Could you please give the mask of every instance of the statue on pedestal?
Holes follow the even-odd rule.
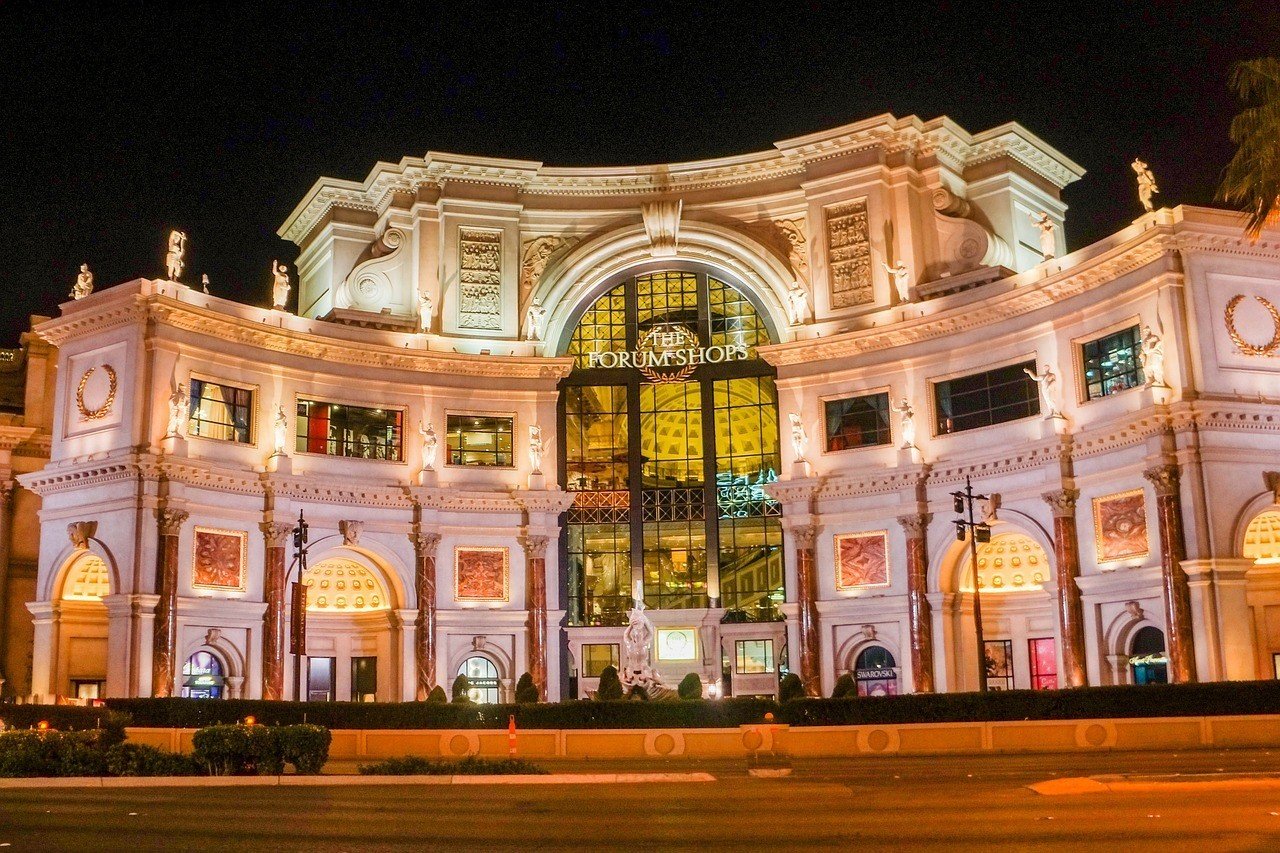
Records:
[[[1147,386],[1166,387],[1164,365],[1165,358],[1163,340],[1151,327],[1144,325],[1140,326],[1141,346],[1139,356]]]
[[[1056,226],[1047,213],[1041,212],[1038,217],[1034,214],[1030,214],[1030,220],[1039,230],[1040,249],[1044,260],[1050,260],[1056,256]]]
[[[904,262],[900,260],[893,268],[882,262],[883,267],[889,275],[895,289],[899,303],[906,303],[910,301],[909,289],[910,285],[909,279],[910,275],[908,268]]]
[[[182,383],[176,384],[168,402],[169,410],[169,417],[166,437],[181,437],[189,419],[190,401],[188,390]]]
[[[899,429],[901,437],[900,447],[905,450],[915,447],[916,428],[914,422],[914,411],[905,396],[897,406],[891,406],[891,411],[899,415]]]
[[[93,292],[94,284],[94,277],[87,264],[88,263],[81,263],[78,275],[72,291],[69,295],[75,300],[79,300],[85,298]]]
[[[438,446],[438,441],[432,425],[420,420],[419,433],[422,438],[422,453],[423,469],[427,471],[434,471]]]
[[[790,412],[789,417],[791,440],[796,462],[804,462],[808,443],[808,437],[800,415]]]
[[[166,268],[167,276],[170,281],[178,282],[184,267],[184,259],[187,237],[186,233],[176,230],[172,230],[169,236],[166,257]]]
[[[1024,373],[1036,383],[1045,407],[1047,409],[1046,418],[1062,417],[1055,399],[1056,395],[1056,376],[1048,365],[1045,365],[1043,373],[1037,373],[1029,368],[1024,368]]]
[[[209,285],[209,278],[208,274],[202,274],[201,278],[201,282],[203,293],[210,294]]]
[[[1145,212],[1153,212],[1152,194],[1160,193],[1154,177],[1148,165],[1139,158],[1135,158],[1131,166],[1137,177],[1139,199],[1143,206]]]
[[[278,456],[286,455],[287,442],[288,436],[288,420],[284,409],[283,404],[278,404],[276,413],[274,418],[273,429],[274,434],[273,455]]]
[[[790,325],[801,325],[805,323],[809,313],[809,298],[807,290],[797,282],[787,293],[787,305],[789,316]]]
[[[641,687],[650,699],[658,698],[664,693],[670,692],[659,675],[651,665],[652,646],[656,635],[653,624],[644,612],[643,581],[636,581],[633,590],[634,606],[629,612],[628,624],[623,633],[622,642],[622,658],[619,678],[625,690],[629,691],[635,687]]]
[[[534,298],[526,313],[526,341],[541,341],[545,332],[545,325],[547,310],[541,306],[538,299]]]
[[[287,310],[287,305],[291,288],[288,267],[273,260],[272,264],[273,284],[273,309],[282,311]]]
[[[420,295],[419,300],[419,331],[425,333],[430,332],[433,318],[434,310],[433,302],[430,296],[427,292],[423,291]]]
[[[529,426],[529,445],[528,450],[532,473],[537,474],[542,473],[541,468],[544,446],[541,427],[535,424]]]

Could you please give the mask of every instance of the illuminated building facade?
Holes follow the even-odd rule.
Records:
[[[988,686],[1000,688],[1273,677],[1280,645],[1280,476],[1267,473],[1280,449],[1280,251],[1275,234],[1250,245],[1231,214],[1199,208],[1158,209],[1097,244],[1067,254],[1061,188],[1083,175],[1078,166],[1015,123],[973,135],[949,121],[880,116],[738,157],[653,167],[575,168],[435,153],[377,165],[364,182],[320,179],[279,231],[299,246],[296,314],[230,302],[176,281],[137,279],[68,303],[35,333],[58,352],[49,465],[17,479],[43,500],[30,693],[37,697],[113,695],[295,696],[288,634],[293,526],[301,511],[310,525],[305,693],[316,700],[412,700],[467,673],[480,700],[504,700],[526,670],[550,698],[590,695],[604,666],[618,663],[623,627],[637,587],[656,625],[655,664],[670,685],[694,671],[713,694],[773,694],[785,668],[823,695],[847,672],[865,695],[977,687],[974,567],[952,524],[950,493],[970,478],[993,499],[982,508],[993,534],[977,555]]]

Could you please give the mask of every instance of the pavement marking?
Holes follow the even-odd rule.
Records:
[[[1075,795],[1097,793],[1139,793],[1185,791],[1252,790],[1280,790],[1280,775],[1252,775],[1220,776],[1216,774],[1175,774],[1162,776],[1123,776],[1119,775],[1057,778],[1025,786],[1039,795],[1048,796]]]
[[[655,772],[651,773],[608,773],[586,774],[441,776],[373,776],[351,775],[311,776],[202,777],[85,777],[0,779],[0,789],[191,787],[353,786],[428,785],[531,785],[690,783],[716,782],[718,778],[706,772]]]

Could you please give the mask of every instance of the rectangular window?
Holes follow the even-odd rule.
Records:
[[[1086,395],[1086,400],[1093,400],[1142,385],[1142,372],[1139,358],[1140,344],[1139,327],[1135,325],[1122,331],[1082,344],[1082,357]]]
[[[739,674],[762,674],[775,672],[773,642],[772,638],[762,640],[742,640],[736,641],[736,669]]]
[[[831,452],[892,443],[888,393],[880,393],[825,402],[825,435],[827,452]]]
[[[334,701],[334,679],[336,658],[331,657],[311,657],[307,659],[308,667],[307,690],[308,701]]]
[[[450,465],[494,467],[513,467],[514,418],[504,417],[449,414],[447,418],[447,435]]]
[[[192,378],[190,382],[190,408],[187,435],[249,444],[252,439],[252,426],[253,392],[247,389],[200,379]]]
[[[376,702],[377,686],[377,656],[364,656],[351,658],[351,702]]]
[[[1273,668],[1276,679],[1280,679],[1280,653],[1273,653]]]
[[[402,431],[404,414],[401,410],[364,407],[298,399],[296,425],[296,451],[334,456],[402,462]]]
[[[937,431],[939,435],[949,434],[1016,420],[1039,414],[1040,406],[1037,385],[1024,371],[1036,369],[1036,362],[1031,360],[985,372],[934,383],[934,397]]]
[[[1054,639],[1050,637],[1028,639],[1031,682],[1031,687],[1036,690],[1057,688],[1056,655],[1056,649]]]
[[[989,640],[984,642],[985,650],[985,668],[988,690],[1013,690],[1012,640]]]
[[[606,667],[611,666],[617,668],[619,664],[619,644],[583,644],[582,649],[582,676],[595,678],[600,677]]]

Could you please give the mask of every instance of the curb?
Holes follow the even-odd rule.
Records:
[[[1204,792],[1226,790],[1280,790],[1280,777],[1269,775],[1236,776],[1211,774],[1138,777],[1114,776],[1080,777],[1069,777],[1044,781],[1025,786],[1035,793],[1044,796],[1053,796],[1104,793],[1114,794],[1189,791]]]
[[[251,787],[348,786],[458,785],[560,785],[593,784],[692,783],[715,782],[717,777],[705,772],[684,773],[638,773],[446,776],[373,776],[351,775],[313,776],[209,777],[52,777],[0,779],[0,789],[101,788]]]

